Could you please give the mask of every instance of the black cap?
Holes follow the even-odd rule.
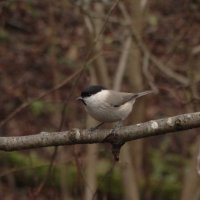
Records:
[[[98,85],[93,85],[91,86],[90,86],[86,88],[81,92],[81,96],[82,98],[87,97],[88,97],[97,93],[105,89],[107,89],[102,86]]]

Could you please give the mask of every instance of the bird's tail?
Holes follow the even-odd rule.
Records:
[[[154,92],[151,90],[149,90],[147,91],[136,93],[134,94],[134,98],[138,98],[145,95],[152,93]]]

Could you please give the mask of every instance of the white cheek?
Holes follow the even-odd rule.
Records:
[[[85,97],[85,101],[88,107],[92,107],[93,106],[95,107],[101,105],[103,102],[104,104],[106,100],[108,95],[108,91],[104,90],[96,94],[86,98]]]
[[[91,116],[99,121],[104,122],[111,122],[119,120],[118,118],[120,117],[114,115],[117,113],[113,112],[113,108],[106,103],[108,95],[109,95],[108,91],[101,91],[101,92],[95,95],[89,97],[85,99],[86,104],[87,104],[85,108]]]

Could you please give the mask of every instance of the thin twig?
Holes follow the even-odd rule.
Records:
[[[82,68],[78,70],[74,73],[68,78],[66,79],[62,82],[51,89],[47,91],[42,93],[42,94],[35,98],[33,98],[33,99],[26,102],[25,102],[16,109],[11,113],[3,120],[0,123],[0,127],[4,125],[5,124],[19,113],[24,109],[26,108],[34,102],[43,98],[55,91],[59,89],[67,84],[73,79],[81,72],[82,72],[84,68]]]
[[[184,76],[173,71],[168,67],[163,64],[160,60],[153,55],[145,44],[142,40],[140,36],[138,35],[134,29],[134,28],[131,23],[131,18],[129,14],[124,5],[125,4],[121,2],[119,8],[120,8],[122,13],[126,19],[127,23],[128,21],[128,26],[127,26],[129,30],[133,40],[137,45],[142,52],[142,53],[150,55],[149,56],[149,58],[154,64],[161,72],[179,83],[184,84],[182,85],[188,86],[189,82],[189,80],[185,77]]]
[[[155,85],[153,76],[152,75],[149,70],[149,55],[147,54],[145,54],[143,58],[143,66],[142,70],[143,68],[143,73],[145,77],[148,82],[148,83],[153,91],[156,93],[160,92],[159,91],[157,86]]]
[[[89,65],[102,53],[98,53],[98,54],[93,56],[86,64],[71,75],[71,76],[64,80],[60,83],[51,89],[42,93],[42,94],[37,97],[34,98],[30,100],[25,102],[8,115],[5,119],[0,122],[0,127],[2,127],[4,125],[18,114],[23,110],[29,106],[34,102],[39,100],[49,95],[55,91],[63,87],[70,82],[77,76],[85,70],[86,70]]]
[[[67,104],[70,98],[76,84],[77,84],[81,77],[83,73],[83,72],[87,66],[87,64],[90,59],[91,53],[92,55],[93,50],[104,31],[110,15],[117,4],[116,5],[117,0],[113,5],[109,11],[107,15],[107,19],[103,25],[100,29],[96,37],[91,46],[91,48],[89,48],[89,50],[87,54],[85,63],[82,68],[82,70],[78,75],[74,81],[72,86],[64,102],[63,109],[62,108],[60,127],[59,125],[58,131],[61,131],[63,127],[65,120],[65,116]],[[46,183],[51,172],[53,167],[54,161],[57,155],[58,149],[57,145],[54,149],[53,154],[51,158],[51,159],[47,174],[45,178],[41,184],[40,184],[35,193],[34,196],[38,196],[38,195],[42,190],[44,187],[45,183]]]
[[[132,40],[130,36],[128,36],[125,41],[123,49],[119,62],[115,76],[114,80],[114,84],[113,88],[116,90],[119,90],[121,85],[121,84],[124,74],[127,64],[127,62],[130,51]]]
[[[84,199],[94,199],[96,195],[95,178],[95,170],[93,169],[95,164],[94,163],[96,159],[96,155],[97,154],[93,155],[90,154],[94,154],[94,149],[98,147],[94,146],[91,146],[93,147],[88,147],[90,150],[87,155],[91,155],[87,163],[86,173],[86,177],[84,177],[84,176],[81,169],[79,168],[81,175],[82,178],[85,183],[85,192]],[[104,30],[105,30],[105,25],[109,22],[110,16],[118,1],[116,1],[116,2],[110,9],[110,15],[107,15],[103,24],[101,20],[95,20],[88,15],[85,15],[84,20],[85,18],[85,22],[90,34],[94,34],[95,36],[95,32],[99,33]],[[100,74],[101,80],[104,82],[102,83],[108,87],[110,86],[109,81],[107,73],[105,58],[101,55],[97,60],[98,69]],[[102,50],[102,33],[100,36],[100,34],[96,36],[96,40],[94,41],[98,41],[94,46],[95,52],[98,52]],[[96,3],[95,6],[96,13],[100,14],[104,13],[100,3]],[[91,80],[92,84],[96,84],[97,83],[96,76],[96,72],[95,74],[93,69],[93,72],[91,69],[90,73],[94,75],[92,77],[91,75]],[[90,14],[90,11],[86,12]],[[90,128],[92,124],[90,122]],[[93,178],[90,177],[94,176],[93,177]]]

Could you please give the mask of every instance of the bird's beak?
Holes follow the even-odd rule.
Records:
[[[86,104],[82,97],[79,97],[75,99],[79,101],[81,101],[85,106]]]
[[[76,100],[79,101],[84,99],[81,97],[77,97]]]

